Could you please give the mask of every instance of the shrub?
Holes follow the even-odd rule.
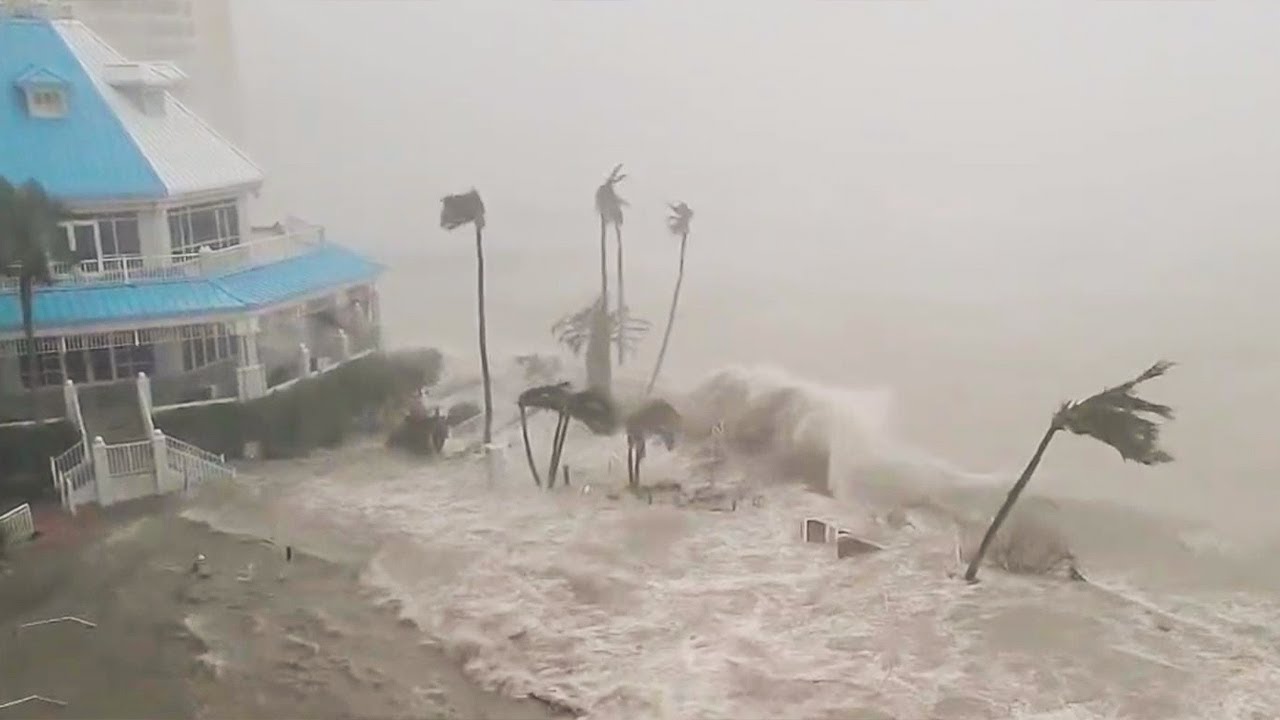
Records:
[[[410,350],[384,354],[373,354],[345,364],[325,373],[302,379],[290,387],[246,403],[230,403],[174,409],[157,415],[156,423],[165,433],[195,444],[211,452],[237,458],[242,456],[245,442],[259,442],[265,458],[289,458],[304,455],[318,447],[335,447],[346,439],[361,416],[378,410],[391,401],[437,381],[441,368],[441,355],[433,350]]]
[[[60,454],[80,440],[79,434],[69,422],[63,420],[55,422],[33,425],[20,425],[0,427],[0,500],[31,501],[53,496],[54,492],[50,471],[50,458]]]

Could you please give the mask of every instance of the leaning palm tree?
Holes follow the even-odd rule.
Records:
[[[625,316],[625,304],[623,248],[621,227],[623,223],[623,208],[627,205],[626,201],[617,194],[617,184],[627,177],[622,171],[622,165],[618,164],[612,170],[607,178],[597,189],[595,195],[595,206],[601,220],[601,294],[604,299],[603,312],[608,317],[607,238],[607,230],[610,225],[614,227],[617,250],[618,293],[618,307],[620,315]],[[618,358],[620,366],[624,361],[625,353],[625,344],[618,344]]]
[[[35,339],[34,299],[36,286],[52,283],[50,256],[55,250],[54,239],[58,230],[58,222],[66,214],[65,209],[45,192],[41,185],[33,181],[16,187],[0,177],[0,275],[18,279],[20,307],[26,343],[27,368],[34,412],[39,420],[40,410],[34,394],[38,372],[38,356]]]
[[[1082,401],[1064,403],[1054,415],[1032,458],[1010,491],[985,534],[977,551],[966,569],[965,580],[976,582],[978,569],[989,547],[1022,491],[1029,482],[1050,442],[1059,431],[1066,430],[1078,435],[1088,435],[1116,449],[1124,460],[1149,465],[1170,462],[1173,458],[1158,446],[1160,419],[1173,419],[1174,412],[1171,407],[1145,400],[1135,395],[1134,391],[1139,384],[1164,375],[1174,364],[1161,360],[1132,380],[1105,390]]]
[[[662,342],[649,383],[645,394],[651,393],[659,376],[668,346],[677,309],[684,272],[687,244],[693,212],[685,202],[669,205],[672,212],[667,221],[668,228],[672,234],[681,237],[679,257],[678,271],[667,323]]]
[[[483,243],[483,230],[485,226],[485,208],[479,192],[473,189],[467,193],[443,197],[440,222],[442,228],[450,231],[467,224],[474,225],[477,263],[478,319],[479,346],[484,398],[484,420],[483,443],[490,444],[492,437],[492,420],[493,416],[491,382],[487,349],[487,338],[485,304],[485,281]]]
[[[577,392],[571,390],[568,382],[530,388],[519,395],[518,403],[521,413],[522,434],[528,463],[536,484],[541,485],[528,436],[526,413],[526,408],[536,408],[548,410],[557,414],[557,423],[553,434],[548,473],[548,489],[554,486],[570,421],[575,419],[587,426],[590,431],[599,435],[608,435],[616,431],[618,424],[616,408],[608,395],[592,388]]]
[[[653,398],[627,417],[624,424],[628,443],[628,485],[633,489],[639,487],[641,465],[646,453],[648,439],[655,436],[660,439],[668,450],[673,449],[682,424],[682,417],[667,401]]]

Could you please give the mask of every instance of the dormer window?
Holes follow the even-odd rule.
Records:
[[[66,101],[65,94],[59,89],[37,89],[30,92],[28,101],[30,114],[34,117],[45,118],[60,118],[66,114]]]
[[[32,66],[19,76],[15,83],[25,94],[29,116],[34,118],[53,119],[64,117],[68,110],[68,97],[69,85],[65,79],[48,69]]]

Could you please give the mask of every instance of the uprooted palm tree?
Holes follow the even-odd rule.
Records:
[[[628,484],[633,490],[639,486],[641,465],[646,453],[647,442],[650,437],[658,437],[669,451],[673,449],[682,424],[682,417],[666,400],[655,399],[649,401],[627,417],[624,424],[626,431],[628,447]]]
[[[976,553],[967,568],[965,579],[971,582],[976,581],[979,566],[1001,526],[1035,471],[1050,442],[1059,431],[1066,430],[1078,435],[1088,435],[1116,449],[1124,460],[1149,465],[1171,462],[1172,457],[1158,446],[1160,419],[1173,419],[1174,412],[1171,407],[1142,399],[1133,393],[1139,384],[1163,376],[1174,364],[1161,360],[1132,380],[1105,390],[1082,401],[1064,403],[1054,415],[1032,458],[1015,484],[987,530]]]
[[[491,442],[493,417],[491,383],[487,347],[487,338],[485,304],[485,283],[483,241],[483,230],[485,226],[485,207],[478,192],[474,188],[466,193],[443,197],[440,223],[442,228],[450,231],[467,224],[473,225],[475,232],[475,241],[477,261],[478,321],[479,346],[484,398],[484,420],[483,441],[486,445]]]
[[[625,299],[623,239],[621,229],[623,222],[623,208],[627,206],[627,202],[617,194],[617,185],[627,176],[622,172],[622,164],[617,164],[603,183],[597,188],[595,196],[595,206],[601,219],[602,274],[607,274],[604,264],[607,227],[611,225],[614,229],[616,245],[617,289],[617,314],[625,321],[627,314],[627,307]],[[619,367],[624,364],[627,347],[624,321],[617,346]],[[602,283],[602,295],[607,296],[607,276]],[[607,300],[603,310],[608,314]]]
[[[33,181],[16,187],[0,177],[0,276],[17,278],[19,286],[19,299],[26,344],[27,370],[30,390],[34,391],[38,385],[39,371],[35,338],[34,300],[36,286],[50,284],[53,279],[49,258],[57,249],[54,239],[58,231],[58,222],[66,213],[65,209],[45,192],[42,186]],[[33,393],[32,400],[37,420],[40,412]]]
[[[527,461],[536,484],[542,486],[533,456],[528,434],[526,408],[535,408],[548,410],[557,414],[557,423],[553,434],[547,481],[547,488],[553,488],[570,422],[575,419],[587,426],[590,431],[598,435],[612,434],[618,427],[617,411],[609,395],[592,387],[575,393],[568,382],[530,388],[521,393],[518,399],[522,433]]]
[[[687,244],[693,212],[685,202],[670,205],[671,213],[667,221],[668,228],[672,234],[677,235],[681,238],[677,276],[665,331],[652,375],[646,390],[646,394],[651,393],[659,376],[669,344],[682,284],[684,273]]]
[[[597,300],[587,306],[560,319],[552,326],[552,332],[558,342],[571,351],[575,355],[579,355],[586,347],[589,363],[592,350],[592,338],[598,333],[603,333],[604,342],[606,346],[612,343],[625,343],[630,350],[650,331],[652,325],[648,321],[637,317],[621,317],[619,313],[608,313],[603,328],[598,321],[602,316],[600,309],[600,301]]]

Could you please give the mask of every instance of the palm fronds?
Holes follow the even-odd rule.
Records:
[[[685,202],[669,204],[671,214],[667,219],[667,226],[670,232],[674,235],[683,237],[689,233],[693,212]]]
[[[626,178],[626,174],[622,173],[622,164],[618,164],[612,170],[607,178],[597,189],[595,196],[595,202],[596,210],[608,224],[619,226],[623,224],[623,208],[629,204],[617,194],[617,184]]]
[[[596,314],[602,303],[598,300],[577,311],[564,316],[553,324],[551,331],[559,343],[569,349],[575,356],[580,355],[590,339]],[[633,349],[652,327],[650,322],[642,318],[632,317],[623,308],[608,314],[608,332],[611,343],[626,343],[629,349]]]
[[[474,223],[477,228],[483,228],[485,224],[485,206],[477,190],[473,189],[465,193],[447,196],[442,199],[440,223],[441,227],[446,230],[453,230],[464,225]]]
[[[606,435],[616,431],[619,423],[617,409],[612,400],[605,392],[591,388],[577,392],[573,391],[568,382],[532,387],[521,393],[518,399],[526,457],[536,484],[542,486],[533,458],[527,427],[526,408],[538,408],[552,411],[558,414],[557,425],[553,433],[551,453],[548,471],[548,487],[554,487],[570,420],[577,420],[595,434]]]
[[[1161,360],[1130,381],[1105,390],[1080,402],[1065,403],[1054,418],[1058,426],[1075,434],[1090,436],[1112,447],[1126,460],[1151,465],[1169,462],[1174,458],[1159,447],[1159,421],[1173,419],[1175,411],[1169,406],[1145,400],[1134,394],[1138,385],[1164,375],[1175,364]]]

